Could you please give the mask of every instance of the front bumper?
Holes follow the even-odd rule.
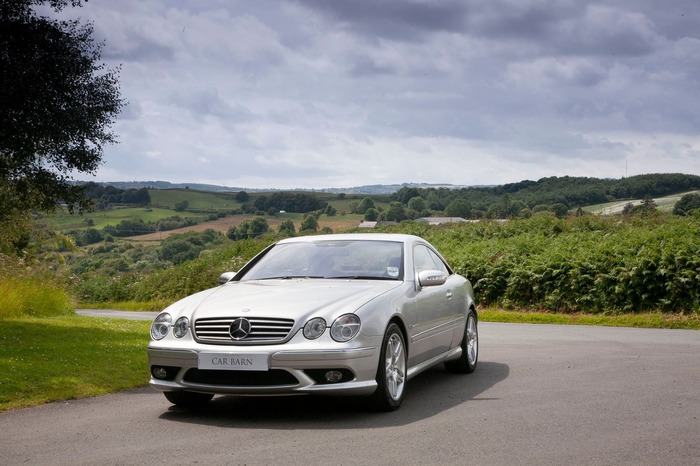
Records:
[[[331,395],[369,395],[377,389],[375,377],[378,365],[378,345],[341,349],[283,349],[279,346],[233,347],[204,345],[200,348],[176,349],[152,346],[148,348],[149,367],[151,374],[150,387],[162,391],[177,391],[182,390],[218,394],[296,394],[301,393]],[[261,353],[261,349],[267,356],[269,369],[265,371],[218,370],[198,369],[200,352],[215,351],[239,356],[246,353]],[[325,378],[329,370],[341,375],[340,381],[329,382]]]

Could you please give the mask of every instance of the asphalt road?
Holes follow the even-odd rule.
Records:
[[[481,323],[481,352],[478,370],[472,375],[450,375],[439,367],[410,380],[402,409],[391,413],[368,413],[359,400],[300,397],[216,397],[204,412],[187,412],[172,407],[160,393],[144,389],[89,399],[50,404],[0,414],[0,464],[65,465],[98,464],[229,464],[456,465],[585,464],[606,465],[700,465],[700,331]]]

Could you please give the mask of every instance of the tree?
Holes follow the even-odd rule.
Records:
[[[302,221],[300,229],[301,231],[314,232],[318,231],[319,226],[318,221],[315,215],[309,214],[304,217]]]
[[[296,232],[294,223],[291,219],[287,219],[280,223],[278,229],[278,233],[282,235],[287,237],[291,237],[295,236]]]
[[[364,220],[367,221],[375,221],[379,218],[379,214],[378,210],[374,208],[370,208],[365,212],[364,216]]]
[[[465,199],[458,198],[452,201],[446,206],[445,210],[445,214],[449,217],[458,217],[467,218],[471,217],[472,211],[472,206],[470,202]]]
[[[549,210],[555,214],[557,218],[565,218],[567,215],[569,210],[567,206],[561,203],[557,203],[550,206]]]
[[[231,226],[227,232],[227,235],[230,239],[239,240],[259,237],[268,232],[270,228],[265,218],[264,217],[256,216],[251,219],[245,220],[236,228]]]
[[[696,193],[690,193],[682,196],[678,202],[674,206],[673,210],[673,214],[683,216],[687,216],[691,211],[695,210],[700,209],[700,194]]]
[[[389,207],[386,213],[386,219],[390,221],[395,221],[399,222],[406,219],[406,215],[405,210],[401,202],[395,201],[389,204]]]
[[[100,61],[101,45],[92,39],[93,26],[76,20],[60,21],[37,15],[32,7],[47,2],[56,13],[69,6],[80,7],[82,0],[15,0],[2,2],[0,12],[0,222],[30,210],[53,211],[60,202],[65,202],[71,212],[76,208],[81,211],[90,207],[90,201],[83,193],[83,188],[71,183],[74,172],[94,173],[102,161],[104,145],[116,142],[116,137],[109,129],[125,103],[120,97],[118,82],[118,70],[108,70]]]
[[[419,196],[411,198],[408,202],[408,208],[417,212],[422,212],[426,210],[426,205],[425,200],[421,197]]]
[[[644,199],[641,204],[635,205],[631,203],[626,204],[623,209],[623,215],[628,216],[634,215],[639,216],[649,216],[654,215],[657,211],[657,206],[655,202],[651,197],[647,195]]]
[[[358,212],[356,213],[363,214],[369,209],[372,208],[376,208],[374,203],[372,199],[368,197],[366,197],[359,203],[358,208]]]
[[[335,216],[337,212],[337,209],[335,208],[330,204],[328,204],[325,209],[324,212],[327,216]]]
[[[183,200],[176,202],[174,206],[174,210],[178,212],[182,212],[186,210],[189,206],[189,202],[186,200]]]

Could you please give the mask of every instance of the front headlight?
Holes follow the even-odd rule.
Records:
[[[162,313],[156,317],[151,326],[150,335],[153,340],[161,340],[166,337],[172,324],[172,317],[167,313]]]
[[[324,319],[320,318],[313,318],[307,322],[303,329],[303,335],[308,339],[312,340],[317,338],[321,336],[325,331],[327,327]]]
[[[334,321],[331,327],[331,337],[336,341],[341,342],[345,342],[350,340],[356,336],[360,329],[360,320],[358,316],[354,314],[345,314]]]
[[[178,338],[185,336],[189,328],[189,319],[185,316],[178,318],[173,327],[173,331],[174,335]]]

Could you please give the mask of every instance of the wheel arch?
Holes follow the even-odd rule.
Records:
[[[402,334],[404,340],[404,344],[406,348],[407,354],[410,354],[410,342],[408,337],[408,333],[404,320],[398,315],[396,315],[391,318],[387,324],[387,329],[394,322],[399,328]]]

